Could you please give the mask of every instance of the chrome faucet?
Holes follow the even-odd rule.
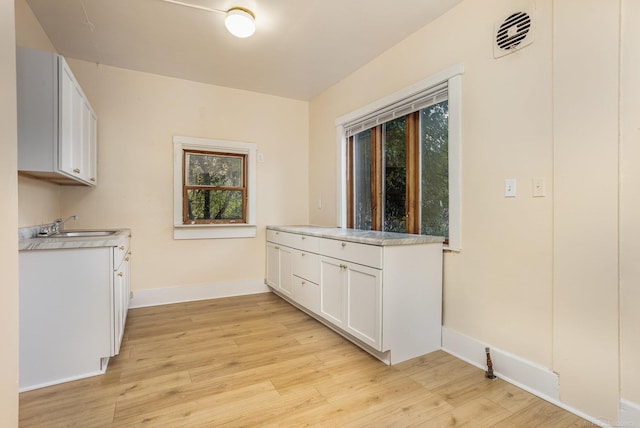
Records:
[[[72,219],[77,220],[79,216],[75,215],[73,215],[63,219],[59,218],[53,221],[52,233],[57,233],[63,230],[64,228],[64,224],[68,221]]]

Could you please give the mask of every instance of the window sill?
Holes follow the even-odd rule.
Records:
[[[252,238],[256,236],[257,225],[241,224],[224,224],[220,225],[174,225],[174,240],[193,239],[216,239],[239,238]]]

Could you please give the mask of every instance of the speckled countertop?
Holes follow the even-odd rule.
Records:
[[[445,238],[433,236],[374,231],[307,225],[293,225],[291,226],[267,226],[267,229],[277,231],[293,233],[351,242],[368,244],[382,246],[409,245],[436,243],[443,243]]]
[[[131,235],[130,229],[107,229],[117,231],[113,235],[103,236],[60,237],[41,237],[33,233],[23,229],[19,233],[19,251],[34,250],[67,249],[72,248],[109,247],[115,246],[126,245]],[[94,230],[108,230],[106,229],[91,229]]]

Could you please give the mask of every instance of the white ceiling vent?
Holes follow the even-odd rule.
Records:
[[[494,52],[494,57],[498,58],[518,50],[532,43],[534,39],[534,28],[535,30],[533,15],[531,10],[522,10],[511,14],[498,22],[495,27]]]

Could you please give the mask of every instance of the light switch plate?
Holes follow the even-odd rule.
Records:
[[[517,192],[516,189],[516,179],[505,179],[505,186],[504,193],[505,197],[516,197]]]
[[[535,197],[542,197],[546,196],[545,183],[545,179],[543,178],[533,178],[532,181],[532,196]]]

